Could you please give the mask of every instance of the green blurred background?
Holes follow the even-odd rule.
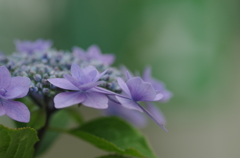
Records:
[[[104,53],[115,53],[117,57],[116,66],[123,63],[132,70],[142,70],[145,65],[152,65],[154,76],[166,83],[168,89],[172,91],[174,96],[169,103],[159,104],[167,119],[167,128],[170,133],[166,133],[150,120],[150,125],[142,131],[148,138],[158,156],[164,158],[240,158],[240,127],[239,123],[240,117],[240,83],[239,63],[240,52],[240,1],[236,0],[155,0],[150,1],[144,0],[50,0],[0,0],[0,50],[5,53],[12,53],[14,50],[13,39],[25,39],[34,40],[38,38],[52,39],[56,48],[66,50],[70,50],[72,46],[79,46],[85,49],[92,44],[98,44]],[[82,141],[64,134],[42,158],[51,158],[55,157],[62,158],[68,157],[75,158],[91,158],[105,153]],[[81,110],[84,116],[89,119],[99,116],[99,112],[95,109],[83,108]],[[1,116],[0,123],[9,124],[11,119]]]

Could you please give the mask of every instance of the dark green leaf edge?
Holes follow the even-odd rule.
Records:
[[[93,145],[101,149],[112,152],[118,153],[123,155],[127,155],[136,157],[145,158],[148,156],[143,154],[137,150],[133,148],[129,148],[123,149],[110,142],[109,141],[94,135],[87,132],[83,132],[85,131],[80,129],[84,127],[84,126],[97,120],[100,118],[98,118],[84,123],[78,128],[74,129],[67,132],[68,133],[75,136],[80,137],[84,140],[88,141],[89,142]],[[123,120],[117,117],[103,117],[99,119],[106,119],[106,118],[115,119],[122,121],[127,124],[128,124],[129,128],[135,132],[136,132],[138,136],[142,136],[139,131]],[[148,146],[150,146],[146,139],[143,139],[144,143]],[[99,141],[98,144],[96,144],[94,143],[94,139],[98,140]],[[156,158],[156,157],[152,152],[151,155],[152,158]],[[108,147],[108,149],[106,149],[106,144]],[[142,138],[144,138],[143,136]]]
[[[35,143],[39,141],[39,138],[37,137],[37,133],[35,129],[29,127],[15,128],[15,129],[11,129],[12,128],[6,127],[6,126],[0,124],[0,129],[2,127],[5,128],[5,131],[7,135],[10,137],[9,131],[11,132],[20,132],[20,131],[28,129],[30,130],[36,134],[36,137],[35,137],[36,140]],[[11,139],[10,142],[8,143],[8,147],[5,150],[8,151],[9,150],[9,148],[12,142],[11,142]],[[18,151],[19,150],[19,148],[22,148],[22,146],[17,145],[17,147],[18,147],[16,151]],[[22,158],[27,158],[28,156],[26,154],[23,154],[23,157]],[[15,157],[16,155],[15,155],[16,153],[12,156]],[[32,152],[35,150],[32,147],[33,151]],[[3,132],[4,131],[4,129],[1,132]],[[6,130],[9,130],[9,131],[6,131]],[[26,150],[26,148],[24,150]],[[29,149],[27,149],[28,151]],[[33,154],[33,153],[30,153]],[[17,157],[20,158],[20,157]],[[3,139],[1,138],[1,139]]]
[[[132,148],[129,148],[125,149],[125,150],[118,147],[114,144],[102,138],[100,138],[94,135],[90,134],[86,132],[80,131],[76,131],[78,132],[71,132],[69,133],[75,135],[73,136],[78,136],[82,138],[82,139],[92,143],[92,145],[93,145],[101,149],[106,150],[112,152],[116,152],[124,155],[137,156],[142,158],[146,157],[144,156],[136,150]],[[98,140],[98,144],[93,143],[95,142],[93,141]],[[107,147],[109,149],[106,149],[106,145]]]

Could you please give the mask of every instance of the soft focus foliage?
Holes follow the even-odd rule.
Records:
[[[170,158],[189,158],[216,157],[220,158],[233,157],[240,157],[239,150],[240,143],[239,134],[240,130],[238,123],[240,118],[239,111],[240,75],[238,70],[239,66],[239,46],[240,36],[239,4],[239,0],[170,0],[156,1],[135,0],[131,1],[125,0],[117,1],[107,0],[103,1],[55,0],[51,1],[11,0],[0,0],[0,48],[3,53],[11,53],[14,49],[13,39],[25,39],[34,40],[39,38],[52,39],[57,48],[70,50],[73,45],[79,46],[85,49],[94,44],[101,46],[101,50],[108,53],[116,53],[118,63],[124,63],[133,71],[142,69],[144,65],[151,64],[153,68],[153,75],[164,82],[169,90],[175,94],[170,102],[159,105],[167,118],[169,133],[165,134],[157,127],[151,126],[143,130],[148,136],[156,152],[159,157]],[[87,157],[95,157],[100,154],[105,155],[107,154],[91,147],[86,147],[84,143],[76,141],[71,137],[63,136],[46,157],[67,157],[71,154],[75,154],[79,148],[85,149],[81,154]],[[84,115],[88,120],[97,117],[98,113],[83,107]],[[9,124],[9,119],[1,116],[0,121],[4,124]],[[66,146],[68,142],[75,143],[66,152]]]

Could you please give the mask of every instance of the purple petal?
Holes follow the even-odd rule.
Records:
[[[54,85],[60,88],[68,90],[80,90],[78,88],[66,79],[62,78],[51,78],[53,79],[48,79],[49,82]]]
[[[4,66],[0,66],[0,75],[1,73],[0,78],[0,89],[3,89],[1,88],[5,89],[10,85],[11,81],[11,75],[8,69]]]
[[[83,70],[75,63],[74,62],[71,66],[71,74],[73,78],[78,79],[82,76],[84,75]]]
[[[150,68],[149,66],[145,68],[143,76],[143,80],[147,82],[150,82],[153,86],[156,91],[160,91],[163,95],[163,97],[158,101],[161,102],[166,102],[172,97],[172,93],[166,89],[164,83],[163,83],[160,81],[153,78],[152,79],[151,72],[151,66]]]
[[[147,82],[149,82],[151,79],[151,75],[152,77],[151,72],[151,68],[152,67],[149,66],[145,67],[143,74],[143,80]]]
[[[85,93],[86,99],[82,104],[89,107],[100,109],[106,109],[108,106],[108,99],[106,95],[105,94],[97,93],[99,92],[90,91]]]
[[[128,80],[132,78],[132,75],[128,72],[130,71],[126,71],[126,75]]]
[[[131,78],[131,79],[127,81],[127,85],[131,93],[132,97],[135,101],[152,101],[154,100],[156,96],[156,92],[151,84],[147,82],[145,82],[139,77],[135,77]]]
[[[165,88],[165,84],[162,82],[153,78],[149,81],[146,82],[150,82],[153,86],[155,90],[158,90],[163,91],[167,88]]]
[[[44,51],[48,49],[52,46],[52,41],[48,40],[38,39],[38,40],[31,42],[33,41],[23,41],[17,40],[15,41],[16,49],[17,51],[31,54],[32,53],[34,53],[36,51]]]
[[[92,72],[98,72],[98,70],[93,66],[88,66],[82,69],[84,70],[81,71],[85,72],[83,73],[87,75],[88,74]],[[97,75],[92,76],[94,77]]]
[[[14,120],[21,122],[25,122],[26,123],[30,121],[30,113],[26,105],[20,102],[16,101],[8,100],[4,100],[3,103],[4,109],[5,107],[6,115],[8,116]]]
[[[88,66],[83,69],[84,75],[88,76],[88,78],[85,82],[85,83],[90,81],[93,82],[100,80],[99,79],[99,73],[97,69],[95,67],[91,66]]]
[[[154,104],[149,102],[145,102],[147,106],[147,108],[149,111],[154,117],[158,122],[164,125],[166,124],[166,120],[163,114],[159,108],[156,108],[158,107]]]
[[[127,85],[123,80],[123,79],[118,77],[117,80],[119,85],[124,92],[130,97],[132,96],[130,91]]]
[[[88,55],[92,56],[92,57],[96,56],[99,57],[97,56],[101,55],[101,51],[99,47],[96,45],[91,45],[87,50]]]
[[[4,106],[3,105],[1,100],[0,102],[0,116],[4,115],[6,113],[5,110]]]
[[[157,120],[150,112],[140,105],[138,103],[138,105],[150,118],[156,123],[164,130],[167,132],[169,131],[164,127],[164,125]]]
[[[73,78],[79,83],[80,83],[80,85],[91,82],[98,76],[98,72],[93,66],[89,66],[83,69],[80,68],[77,64],[73,63],[71,67],[71,73]],[[71,82],[73,81],[68,80]]]
[[[27,93],[28,93],[31,82],[29,78],[27,77],[13,77],[11,80],[11,84],[7,87],[6,91],[7,91],[5,95],[4,94],[4,98],[9,99],[21,98],[27,95]]]
[[[90,90],[92,91],[105,94],[112,95],[119,95],[115,93],[106,89],[100,87],[96,87]]]
[[[143,80],[146,82],[150,82],[153,86],[155,90],[161,90],[161,91],[165,90],[165,86],[163,82],[160,81],[153,78],[151,74],[151,67],[149,66],[145,68],[143,75]]]
[[[74,78],[71,76],[67,74],[62,75],[65,76],[63,77],[75,86],[78,87],[81,85],[80,82],[79,82]]]
[[[110,106],[105,110],[103,111],[105,115],[116,116],[118,116],[125,120],[129,122],[133,125],[139,128],[145,127],[147,123],[147,119],[146,118],[143,114],[144,113],[139,112],[135,110],[131,110],[127,108],[126,108],[121,105],[109,100],[108,105]]]
[[[107,65],[109,65],[113,64],[113,63],[115,60],[115,55],[111,54],[103,54],[100,58],[101,61]]]
[[[85,91],[97,86],[98,85],[102,83],[104,83],[104,81],[100,81],[98,82],[94,82],[85,84],[81,86],[79,86],[79,90],[80,89],[83,91]]]
[[[36,45],[37,47],[38,45],[39,50],[46,50],[52,47],[53,43],[51,40],[47,40],[39,39],[35,41]]]
[[[161,93],[157,93],[157,94],[153,101],[158,101],[162,99],[163,98],[163,94]]]
[[[158,101],[160,102],[166,102],[172,97],[172,93],[170,91],[166,90],[162,92],[163,94],[163,98]]]
[[[120,68],[121,72],[123,73],[127,80],[128,80],[133,77],[135,76],[128,70],[130,69],[127,69],[123,64]]]
[[[94,45],[93,45],[89,47],[87,51],[87,55],[89,60],[94,59],[98,60],[102,62],[107,65],[111,65],[114,61],[115,60],[115,56],[112,54],[102,54],[100,48],[98,46]]]
[[[78,47],[74,47],[72,48],[73,54],[75,57],[79,57],[83,59],[86,59],[86,54],[84,50],[82,48]]]
[[[54,99],[55,108],[60,109],[60,108],[64,108],[77,104],[82,103],[86,98],[84,94],[85,93],[79,92],[62,92],[64,93],[60,93],[55,96]]]
[[[115,96],[119,102],[120,102],[122,106],[129,109],[136,110],[142,112],[143,112],[141,108],[139,108],[138,104],[134,101],[130,99],[124,98],[119,96]]]
[[[106,70],[99,74],[97,78],[99,78],[96,80],[99,80],[108,70],[106,68]]]

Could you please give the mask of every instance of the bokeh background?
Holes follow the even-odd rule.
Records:
[[[239,70],[240,64],[240,2],[236,0],[155,0],[149,1],[143,0],[28,0],[0,0],[0,51],[10,54],[15,50],[13,42],[14,39],[25,39],[34,40],[39,38],[52,39],[57,49],[69,50],[74,46],[79,46],[85,49],[92,44],[98,44],[104,53],[114,53],[118,57],[115,65],[124,64],[132,70],[142,70],[145,65],[153,65],[153,75],[164,82],[169,90],[173,91],[174,97],[167,103],[159,104],[167,119],[167,128],[170,133],[166,133],[154,123],[149,120],[149,126],[142,131],[148,138],[158,157],[165,158],[240,158],[240,152],[240,96],[240,74]],[[92,158],[105,153],[87,143],[66,135],[62,135],[42,158],[51,158],[55,157],[62,158],[68,157],[75,158]],[[87,119],[98,117],[100,113],[96,110],[82,107],[81,111]],[[11,120],[6,117],[0,117],[0,123],[11,126]]]

